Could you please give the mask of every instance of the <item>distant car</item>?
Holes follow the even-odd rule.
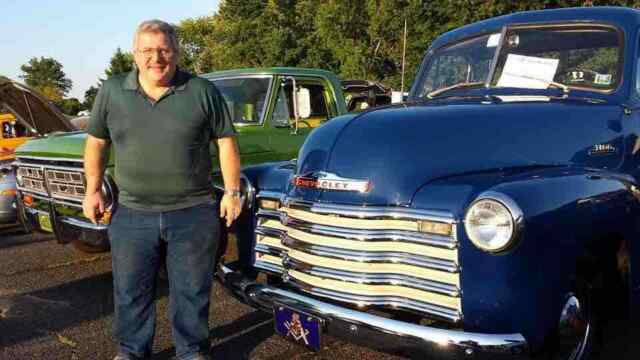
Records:
[[[373,107],[391,104],[391,90],[381,83],[367,80],[343,80],[341,83],[345,98],[348,112],[359,112]]]
[[[9,166],[4,167],[0,167],[0,224],[9,224],[17,222],[16,197],[16,187],[15,174]]]
[[[11,166],[15,158],[15,149],[31,138],[54,132],[75,130],[75,128],[58,109],[36,91],[24,85],[0,76],[0,109],[5,109],[0,112],[0,225],[13,224],[18,222],[16,207],[16,178]]]

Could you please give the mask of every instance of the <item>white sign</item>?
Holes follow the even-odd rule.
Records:
[[[501,76],[497,84],[500,87],[512,87],[523,88],[546,89],[553,80],[560,60],[511,54],[508,54]]]
[[[494,47],[498,46],[501,36],[501,34],[500,33],[496,33],[490,35],[487,41],[486,47]]]

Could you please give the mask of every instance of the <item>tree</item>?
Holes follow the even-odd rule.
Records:
[[[36,89],[44,95],[48,99],[54,101],[59,101],[67,94],[72,87],[72,81],[67,78],[63,70],[63,66],[59,62],[52,58],[46,58],[44,57],[36,58],[35,57],[30,59],[28,63],[21,66],[21,70],[25,74],[20,76],[24,80],[27,85]]]
[[[129,52],[124,52],[118,47],[116,51],[110,60],[109,67],[104,71],[108,78],[118,74],[128,72],[133,69],[134,61],[133,54]]]
[[[212,39],[214,30],[214,19],[210,16],[205,17],[191,18],[181,21],[176,28],[179,38],[180,54],[179,65],[181,69],[198,74],[213,71],[210,43]]]
[[[62,99],[53,103],[64,113],[71,116],[76,116],[78,112],[82,110],[82,105],[77,98],[69,98],[65,99]]]
[[[85,90],[84,99],[84,100],[82,104],[84,108],[91,111],[96,97],[99,89],[99,87],[91,86],[86,92]]]

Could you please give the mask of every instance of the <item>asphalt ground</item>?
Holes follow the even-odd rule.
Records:
[[[116,352],[111,336],[113,313],[111,258],[109,254],[82,254],[69,245],[59,245],[49,236],[38,234],[21,235],[9,230],[0,230],[0,359],[66,359],[112,359]],[[271,316],[240,303],[232,297],[216,282],[211,296],[210,324],[212,345],[211,354],[216,359],[401,359],[327,337],[323,338],[323,351],[316,353],[286,340],[275,334]],[[158,281],[157,324],[153,359],[172,359],[175,353],[172,345],[170,325],[167,316],[168,290],[166,281]]]
[[[22,235],[8,230],[0,230],[0,359],[111,359],[115,354],[115,347],[111,340],[111,329],[113,314],[111,259],[109,254],[92,255],[79,253],[70,246],[57,244],[51,237],[39,234]],[[356,346],[328,336],[323,338],[323,350],[317,353],[283,339],[274,333],[271,316],[240,303],[226,293],[219,284],[215,282],[211,300],[211,353],[215,359],[360,359],[402,359],[395,356]],[[615,323],[607,334],[607,345],[602,353],[601,359],[640,359],[639,330],[630,330],[627,323]],[[166,315],[168,304],[168,290],[166,282],[159,281],[158,288],[157,311],[158,315],[153,359],[171,359],[174,355],[169,322]]]

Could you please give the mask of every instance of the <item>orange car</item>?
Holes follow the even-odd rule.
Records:
[[[25,126],[18,122],[12,113],[1,113],[0,118],[0,163],[9,160],[13,160],[15,149],[20,145],[27,141],[31,136]]]
[[[15,158],[14,152],[17,148],[31,138],[58,131],[67,131],[74,130],[72,123],[56,108],[47,100],[36,91],[22,84],[13,81],[0,75],[0,227],[14,223],[19,220],[16,199],[17,190],[15,173],[11,165]]]

